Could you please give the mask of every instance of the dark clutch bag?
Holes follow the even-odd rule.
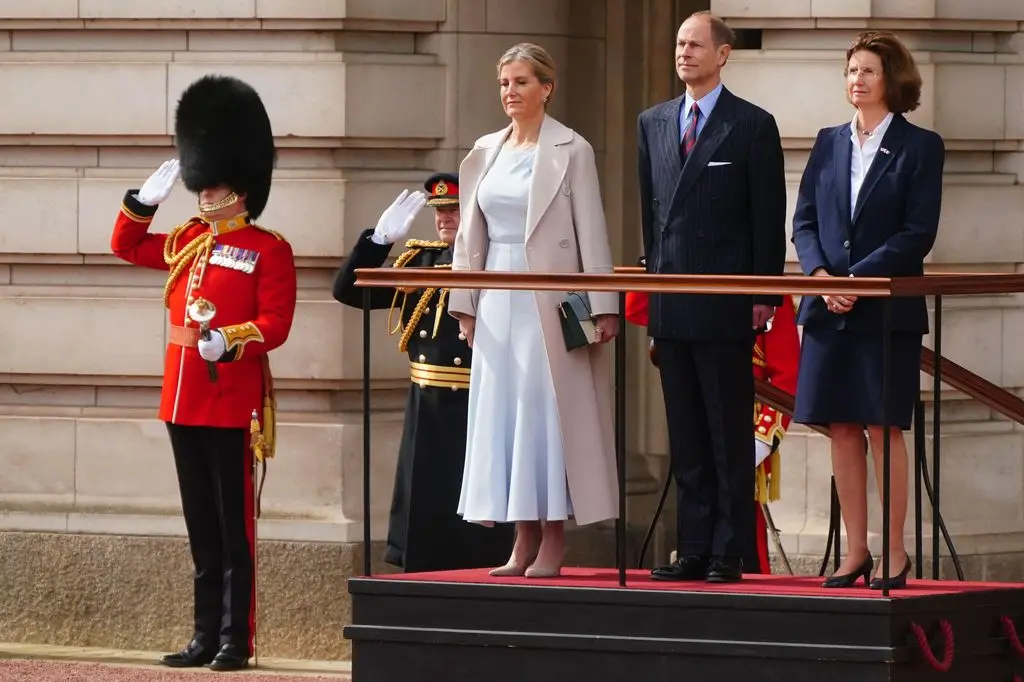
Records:
[[[568,292],[558,307],[562,331],[567,352],[596,342],[596,326],[592,316],[588,294],[584,292]]]

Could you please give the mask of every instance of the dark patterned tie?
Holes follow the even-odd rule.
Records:
[[[697,129],[700,113],[697,102],[694,102],[691,108],[691,113],[689,123],[682,136],[680,148],[681,159],[684,164],[687,158],[695,145],[697,137]]]

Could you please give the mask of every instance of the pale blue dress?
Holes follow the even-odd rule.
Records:
[[[478,300],[470,384],[466,457],[458,512],[467,521],[481,523],[548,520],[565,520],[572,515],[557,405],[536,302],[532,291],[481,290]],[[528,271],[525,246],[529,192],[537,147],[521,150],[503,147],[478,187],[477,201],[486,221],[489,241],[485,269],[491,271]]]

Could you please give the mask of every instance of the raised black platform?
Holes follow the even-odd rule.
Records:
[[[1024,657],[1014,649],[1015,628],[1001,621],[1006,616],[1024,630],[1024,585],[916,581],[886,598],[863,587],[846,590],[821,590],[819,577],[751,576],[738,585],[720,586],[652,582],[645,572],[630,572],[626,589],[619,587],[614,569],[567,569],[559,580],[494,579],[481,570],[351,579],[352,623],[343,633],[353,644],[353,682],[568,682],[753,681],[820,682],[928,681],[1015,682],[1015,674],[1024,679]],[[914,630],[915,624],[932,642],[934,662],[926,661]]]

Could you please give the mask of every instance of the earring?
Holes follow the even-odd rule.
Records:
[[[548,103],[548,97],[545,97],[543,100],[543,101],[545,104]]]

